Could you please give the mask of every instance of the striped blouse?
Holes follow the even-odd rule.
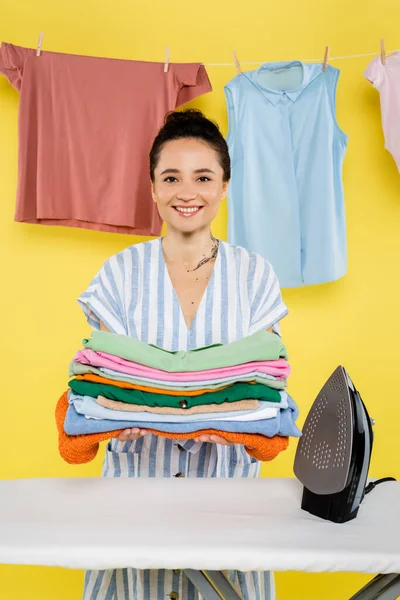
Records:
[[[279,322],[288,312],[281,296],[278,280],[270,264],[261,256],[221,241],[211,276],[192,323],[188,329],[164,259],[160,237],[151,241],[131,246],[106,261],[87,289],[78,300],[91,326],[98,329],[101,320],[111,332],[132,336],[144,342],[172,351],[193,349],[217,343],[227,343],[272,326],[279,334]],[[136,441],[120,442],[114,439],[107,445],[102,475],[106,477],[258,477],[260,464],[248,455],[242,446],[226,446],[189,440],[179,442],[150,435]],[[199,594],[181,571],[158,571],[138,570],[132,568],[103,571],[87,571],[85,579],[84,600],[163,600],[167,597],[183,600],[200,600]],[[274,598],[273,579],[270,573],[251,573],[232,572],[228,575],[240,589],[245,600],[270,600]]]

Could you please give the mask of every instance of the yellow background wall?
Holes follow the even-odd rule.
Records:
[[[293,370],[289,389],[301,408],[300,426],[319,388],[338,364],[343,364],[353,378],[376,422],[371,476],[400,475],[397,412],[397,346],[399,338],[400,176],[389,153],[384,150],[378,94],[362,76],[369,57],[333,62],[342,72],[338,89],[338,121],[350,137],[344,172],[348,235],[349,268],[347,276],[336,283],[282,291],[291,312],[281,327],[289,351]],[[101,456],[87,466],[69,466],[59,458],[53,414],[54,403],[67,384],[67,364],[89,329],[75,301],[106,258],[133,243],[142,242],[143,238],[73,229],[18,224],[13,222],[17,168],[17,125],[18,93],[0,76],[0,171],[1,357],[0,478],[97,476],[100,472]],[[397,1],[345,0],[303,0],[235,2],[204,0],[196,4],[182,0],[133,2],[125,0],[71,0],[62,3],[49,0],[0,0],[0,39],[24,46],[36,46],[39,30],[45,30],[44,49],[70,53],[156,61],[163,61],[167,44],[171,46],[171,61],[232,62],[231,50],[235,48],[241,61],[270,61],[323,56],[325,45],[330,44],[332,56],[379,51],[379,39],[384,35],[389,49],[400,45],[400,6]],[[0,600],[72,600],[80,598],[83,573],[58,569],[0,566]],[[365,576],[349,574],[305,574],[277,574],[278,600],[345,600],[367,580]],[[233,67],[212,67],[208,69],[214,91],[193,103],[219,122],[226,134],[227,124],[223,87],[236,73]],[[289,450],[263,469],[263,476],[291,476],[295,446],[293,442]],[[224,205],[215,224],[214,234],[226,240],[227,213]]]

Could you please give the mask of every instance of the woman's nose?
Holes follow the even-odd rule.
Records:
[[[194,200],[197,198],[197,194],[195,190],[189,186],[182,186],[182,187],[177,193],[177,199],[187,202]]]

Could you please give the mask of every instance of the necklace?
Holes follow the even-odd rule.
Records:
[[[188,269],[187,272],[191,272],[195,271],[205,264],[211,260],[215,259],[217,255],[219,246],[219,240],[218,240],[212,236],[213,245],[212,248],[211,252],[211,256],[202,258],[194,269]]]

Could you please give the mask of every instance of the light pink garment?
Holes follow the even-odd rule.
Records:
[[[385,147],[392,155],[400,172],[400,53],[397,52],[386,57],[386,64],[383,65],[380,57],[373,59],[365,71],[364,75],[380,93],[380,98],[382,125],[385,139]]]
[[[204,66],[198,63],[186,64],[169,64],[168,72],[164,74],[164,63],[101,58],[42,51],[40,57],[36,57],[35,50],[3,43],[0,52],[0,71],[20,93],[19,118],[19,166],[17,200],[15,220],[30,223],[76,227],[121,233],[157,236],[161,233],[162,222],[151,196],[148,157],[152,142],[167,112],[211,90],[211,86]]]
[[[251,362],[233,366],[193,372],[183,372],[171,373],[145,366],[135,362],[126,360],[117,356],[102,352],[96,352],[90,349],[79,350],[74,359],[77,362],[94,366],[107,368],[130,375],[146,377],[163,381],[176,381],[178,378],[180,382],[191,381],[205,382],[208,380],[223,378],[232,378],[239,375],[243,375],[255,373],[259,373],[273,376],[280,380],[288,377],[290,373],[290,365],[283,359],[268,361]]]

